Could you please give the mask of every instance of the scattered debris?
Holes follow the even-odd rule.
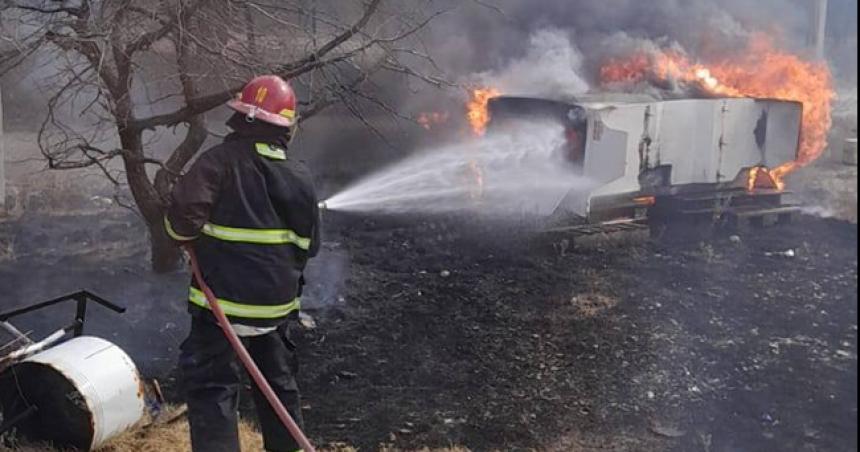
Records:
[[[300,310],[299,315],[299,322],[302,327],[308,330],[316,329],[317,324],[314,318],[310,315]]]
[[[765,252],[764,255],[768,257],[780,257],[793,258],[797,255],[796,254],[794,249],[789,249],[784,251],[778,252]]]
[[[354,379],[358,377],[357,373],[344,370],[339,372],[338,371],[338,376],[345,379],[349,380]]]
[[[840,349],[836,351],[836,355],[843,358],[848,358],[852,357],[852,353],[849,351]]]
[[[712,445],[712,434],[708,433],[700,433],[699,438],[703,447],[704,451],[705,452],[710,452]]]
[[[762,413],[761,418],[762,422],[769,425],[774,425],[778,424],[778,421],[777,421],[773,418],[771,414],[767,413]]]
[[[685,436],[686,432],[674,425],[667,425],[655,420],[654,422],[653,420],[650,427],[652,432],[658,435],[670,438],[677,438]]]
[[[112,207],[115,203],[113,199],[98,195],[90,196],[90,201],[96,206],[100,208],[108,208]]]

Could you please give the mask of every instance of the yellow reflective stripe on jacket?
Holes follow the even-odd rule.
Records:
[[[203,226],[202,232],[211,237],[221,240],[235,242],[239,242],[270,245],[293,244],[304,250],[309,250],[311,240],[307,238],[301,237],[293,231],[288,229],[251,229],[228,227],[208,223]]]
[[[218,298],[218,303],[226,315],[237,317],[253,319],[273,319],[285,317],[291,313],[300,309],[300,300],[298,297],[289,303],[280,305],[251,305],[238,303]],[[200,290],[190,286],[189,297],[189,302],[206,309],[211,309],[204,293]]]
[[[184,236],[179,234],[175,232],[166,215],[164,218],[164,226],[166,231],[169,236],[175,240],[180,241],[189,241],[193,240],[197,238],[196,236]]]
[[[256,143],[255,147],[258,154],[268,158],[279,160],[286,160],[286,155],[284,150],[264,143]]]

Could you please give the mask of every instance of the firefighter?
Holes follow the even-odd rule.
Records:
[[[180,243],[192,242],[204,280],[213,291],[234,329],[292,417],[301,425],[300,397],[295,378],[297,370],[296,349],[288,336],[288,321],[298,317],[305,264],[319,249],[319,216],[318,203],[308,169],[290,152],[289,143],[295,134],[297,121],[296,97],[289,83],[276,76],[268,75],[252,79],[228,106],[235,112],[226,124],[233,130],[222,143],[203,153],[186,174],[178,180],[171,194],[164,227],[170,237]],[[187,400],[193,450],[197,452],[236,452],[240,450],[237,422],[238,398],[241,374],[235,355],[209,308],[205,297],[193,277],[186,304],[192,317],[190,333],[181,346],[179,367],[183,390]],[[254,386],[253,395],[267,452],[292,452],[300,449],[260,392]]]

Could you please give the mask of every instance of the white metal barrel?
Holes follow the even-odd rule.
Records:
[[[145,411],[144,386],[137,369],[130,357],[119,347],[103,339],[85,336],[73,339],[28,358],[9,371],[15,379],[22,396],[39,408],[37,414],[23,423],[22,428],[34,437],[85,450],[95,449],[141,420]]]

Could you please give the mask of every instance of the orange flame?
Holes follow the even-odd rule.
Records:
[[[471,97],[467,104],[467,117],[472,130],[475,136],[483,136],[490,118],[487,106],[490,99],[499,96],[500,92],[493,88],[487,88],[485,89],[475,89],[470,92]]]
[[[416,121],[420,126],[427,130],[431,130],[435,125],[443,124],[447,122],[449,118],[448,112],[423,112],[418,114]]]
[[[785,186],[784,182],[776,177],[773,171],[763,166],[757,166],[759,167],[754,167],[749,170],[747,182],[747,191],[752,192],[757,188],[767,188],[776,189],[782,191]]]
[[[485,88],[481,89],[475,89],[470,92],[470,98],[467,102],[466,106],[467,110],[467,117],[473,136],[480,137],[484,135],[490,119],[488,108],[489,100],[501,94],[499,90],[492,88]],[[474,200],[478,200],[483,196],[484,186],[484,181],[483,170],[476,160],[471,160],[466,170],[467,177],[470,182],[470,197]]]
[[[601,82],[610,85],[621,85],[649,81],[665,82],[672,81],[697,87],[712,95],[730,97],[751,97],[798,101],[803,105],[801,134],[797,158],[767,172],[777,186],[782,188],[784,177],[794,170],[810,163],[819,157],[826,148],[827,134],[831,125],[831,102],[834,96],[831,73],[825,63],[806,61],[795,55],[776,49],[768,36],[754,35],[750,40],[742,56],[708,65],[692,61],[682,53],[671,50],[652,54],[638,53],[621,60],[610,60],[601,69]],[[751,172],[751,179],[759,174]]]

